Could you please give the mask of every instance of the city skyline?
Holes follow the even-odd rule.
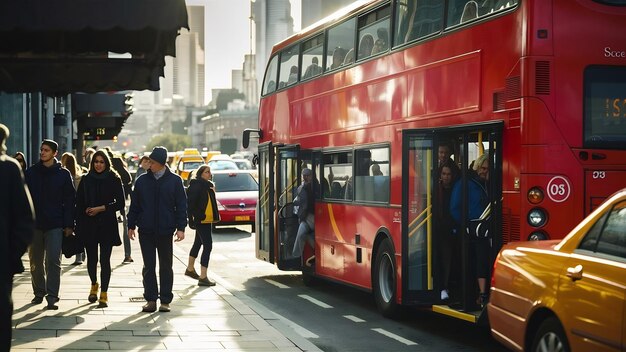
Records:
[[[205,72],[206,89],[205,94],[205,103],[211,102],[211,89],[228,88],[232,87],[232,70],[242,68],[244,61],[244,56],[252,51],[254,54],[254,39],[250,39],[250,0],[186,0],[187,6],[205,6],[205,16],[206,20],[205,29],[205,49],[206,53]],[[291,0],[291,14],[294,20],[294,31],[299,31],[301,24],[301,0]],[[257,68],[257,74],[263,75],[264,67]]]

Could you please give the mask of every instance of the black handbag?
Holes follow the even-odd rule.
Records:
[[[62,247],[62,252],[65,257],[69,258],[80,253],[83,253],[84,249],[84,245],[82,239],[78,236],[74,234],[68,236],[63,236]]]

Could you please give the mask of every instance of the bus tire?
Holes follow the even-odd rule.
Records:
[[[395,257],[391,240],[387,238],[383,240],[376,254],[373,276],[372,278],[374,298],[378,309],[384,317],[391,318],[397,316],[398,306],[396,299],[397,295],[396,288],[396,274]]]

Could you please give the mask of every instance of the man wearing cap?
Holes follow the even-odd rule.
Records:
[[[54,140],[44,139],[41,144],[40,151],[40,161],[26,170],[25,176],[35,209],[36,217],[36,227],[32,243],[29,249],[31,279],[34,295],[31,304],[41,304],[45,295],[47,302],[47,309],[56,310],[58,307],[61,269],[62,240],[64,235],[68,236],[72,235],[74,224],[75,190],[70,172],[61,166],[60,162],[56,159],[58,145]]]
[[[313,174],[311,170],[307,168],[304,168],[301,173],[303,181],[296,191],[296,196],[293,202],[294,206],[294,211],[298,217],[299,221],[299,224],[292,254],[295,257],[301,256],[304,250],[305,242],[309,244],[314,250],[314,238],[312,232],[314,229],[314,195],[312,185]],[[306,265],[311,266],[314,259],[314,255],[305,261]]]
[[[176,235],[176,241],[184,240],[184,233],[187,223],[187,202],[182,180],[179,176],[173,173],[166,167],[167,155],[167,148],[160,146],[156,146],[150,155],[150,166],[146,173],[136,180],[135,187],[131,195],[131,203],[128,214],[128,237],[134,241],[136,227],[138,227],[139,239],[144,265],[142,272],[144,289],[144,297],[147,302],[142,308],[143,312],[156,312],[156,299],[160,298],[159,312],[170,312],[170,304],[173,298],[172,288],[173,284],[173,249],[172,236]],[[158,287],[156,273],[156,261],[157,251],[159,263],[160,291]]]
[[[0,123],[0,181],[0,193],[2,197],[0,204],[0,351],[9,351],[11,345],[13,304],[12,299],[12,286],[14,274],[23,272],[24,268],[21,259],[32,239],[34,227],[33,209],[31,200],[25,185],[21,167],[15,159],[5,155],[6,149],[5,141],[9,134],[9,129],[4,125]]]

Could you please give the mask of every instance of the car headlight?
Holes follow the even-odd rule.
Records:
[[[534,227],[540,227],[546,224],[547,218],[545,211],[539,208],[532,208],[528,214],[527,220],[529,224],[530,225]]]

